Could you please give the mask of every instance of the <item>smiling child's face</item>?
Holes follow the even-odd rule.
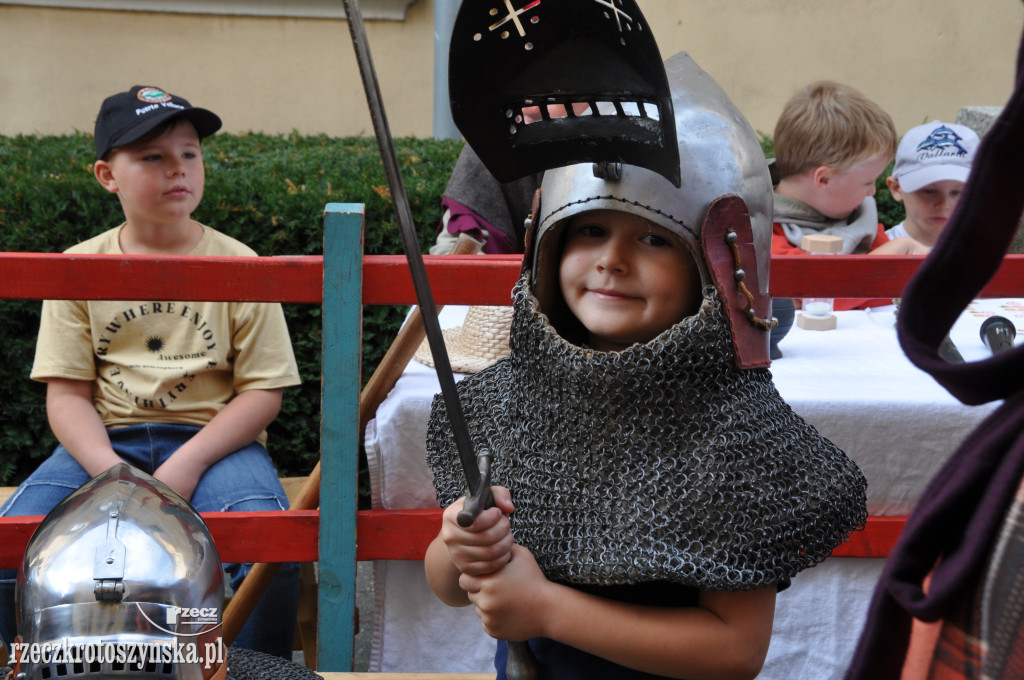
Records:
[[[700,274],[689,249],[681,239],[668,230],[627,213],[611,210],[596,210],[576,216],[567,225],[563,252],[559,268],[559,280],[562,294],[570,310],[588,331],[588,345],[602,351],[617,351],[636,343],[649,341],[675,323],[696,312],[702,298]]]

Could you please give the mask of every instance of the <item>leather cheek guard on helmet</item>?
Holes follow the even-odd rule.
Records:
[[[764,367],[770,365],[770,331],[776,322],[771,316],[771,295],[763,293],[757,267],[743,268],[757,262],[750,219],[745,202],[739,196],[727,195],[713,200],[704,221],[702,235],[708,267],[712,281],[725,307],[726,318],[731,330],[737,365],[742,368]]]

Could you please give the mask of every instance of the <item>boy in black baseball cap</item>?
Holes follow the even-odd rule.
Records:
[[[153,86],[136,86],[127,91],[108,96],[103,102],[95,124],[95,143],[97,159],[94,165],[95,177],[104,188],[118,196],[127,221],[119,231],[120,246],[125,253],[189,254],[199,242],[207,228],[190,218],[201,201],[205,185],[205,172],[200,145],[201,140],[221,128],[221,119],[209,110],[194,107],[185,99]]]
[[[203,301],[124,301],[112,300],[44,300],[31,379],[46,383],[47,415],[59,445],[0,510],[0,516],[45,515],[69,492],[115,464],[127,462],[166,484],[201,512],[282,510],[289,505],[266,446],[267,428],[280,411],[283,389],[301,383],[281,305]],[[159,88],[138,86],[105,99],[96,122],[96,180],[119,199],[125,221],[65,251],[76,254],[126,255],[256,256],[250,247],[192,218],[202,198],[206,180],[200,141],[222,126],[217,116]],[[290,659],[298,604],[298,564],[283,564],[235,640],[235,645]],[[14,571],[0,571],[0,640],[14,639]],[[237,591],[251,565],[227,564],[231,587]]]
[[[157,87],[136,85],[126,92],[118,93],[105,98],[95,124],[95,145],[98,159],[104,159],[112,149],[130,144],[144,137],[163,123],[182,118],[192,123],[200,139],[207,137],[221,128],[221,119],[211,111],[193,106],[184,98],[171,94]]]

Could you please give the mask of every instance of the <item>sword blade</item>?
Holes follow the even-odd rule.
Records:
[[[386,117],[366,34],[357,0],[343,0],[358,63],[382,159],[398,219],[404,247],[437,374],[471,496],[482,499],[476,506],[475,512],[485,509],[493,502],[488,489],[481,488],[484,477],[479,468],[455,385],[454,377],[444,343],[420,250],[403,181],[399,169],[393,140]],[[537,677],[537,664],[526,642],[510,642],[506,675],[511,680],[531,680]]]
[[[395,147],[386,115],[362,17],[357,0],[343,0],[356,57],[393,203],[418,303],[421,309],[424,327],[462,465],[471,494],[478,494],[481,478],[463,410],[457,394],[454,377],[437,316],[436,306],[433,300],[407,195],[399,168]]]

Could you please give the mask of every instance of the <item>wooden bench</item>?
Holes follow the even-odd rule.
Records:
[[[204,514],[224,560],[319,562],[317,666],[327,679],[371,677],[351,671],[354,625],[356,561],[381,559],[420,560],[439,523],[440,510],[357,511],[359,361],[361,304],[414,304],[416,299],[404,256],[362,256],[363,207],[359,204],[328,204],[324,216],[324,257],[204,258],[131,256],[77,256],[31,253],[0,253],[0,298],[35,299],[65,298],[110,299],[115,289],[117,299],[191,299],[323,304],[323,385],[321,443],[321,502],[319,511]],[[922,258],[841,256],[813,258],[773,257],[771,289],[779,297],[898,297]],[[520,256],[446,256],[424,258],[437,304],[509,304],[509,291],[518,277]],[[872,517],[865,529],[834,553],[841,556],[879,557],[887,555],[902,528],[903,518]],[[41,518],[0,518],[0,568],[16,567],[30,534]],[[1024,256],[1010,256],[984,292],[983,297],[1010,297],[1024,295]],[[486,676],[400,675],[372,675],[405,679]]]

